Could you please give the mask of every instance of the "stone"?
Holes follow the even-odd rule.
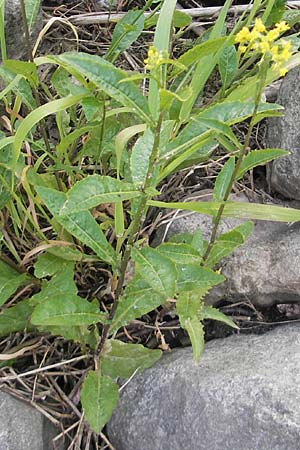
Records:
[[[51,441],[59,432],[46,417],[29,405],[16,399],[7,393],[0,391],[0,450],[47,450],[58,449],[62,450],[62,447],[53,447]]]
[[[27,57],[27,50],[25,42],[25,34],[23,28],[21,9],[19,0],[5,0],[5,33],[7,56],[10,59],[22,59]],[[40,9],[40,11],[37,18],[34,29],[32,33],[32,42],[33,44],[37,36],[42,27],[42,14]]]
[[[254,227],[252,233],[243,246],[239,247],[230,255],[222,260],[220,264],[221,272],[226,278],[225,282],[212,289],[206,299],[207,303],[215,305],[222,300],[231,301],[249,301],[259,308],[266,308],[275,304],[300,302],[300,226],[299,222],[291,224],[267,221],[253,221]],[[175,211],[168,224],[159,228],[153,245],[157,245],[162,239],[167,240],[173,235],[179,233],[192,233],[200,229],[205,239],[209,239],[212,228],[212,221],[210,217],[195,213],[186,213],[186,211]],[[220,232],[225,233],[244,220],[226,218],[221,223]],[[232,196],[231,199],[237,201],[249,201],[244,194]],[[284,206],[290,206],[287,202]]]
[[[269,166],[268,176],[270,186],[273,192],[277,192],[290,199],[300,200],[300,130],[299,126],[300,116],[300,68],[296,67],[289,72],[283,80],[279,90],[277,102],[285,108],[283,117],[273,117],[268,119],[267,133],[266,138],[266,147],[273,148],[281,148],[290,152],[289,155],[278,159]]]
[[[162,360],[152,368],[133,378],[122,390],[119,403],[108,426],[109,439],[117,450],[247,450],[295,450],[299,448],[300,436],[300,329],[299,325],[287,325],[275,329],[263,335],[232,336],[228,338],[211,341],[206,344],[203,354],[198,364],[193,361],[192,352],[190,348],[178,349],[163,356]]]

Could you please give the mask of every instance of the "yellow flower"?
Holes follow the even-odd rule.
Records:
[[[289,41],[282,41],[282,48],[281,57],[283,61],[288,61],[288,59],[292,56],[291,47],[291,42]]]
[[[267,33],[266,38],[268,42],[272,42],[276,40],[279,37],[280,33],[278,29],[276,28],[275,28],[271,30]]]
[[[279,33],[282,33],[290,29],[289,25],[284,21],[277,23],[275,26]]]
[[[251,34],[248,27],[243,27],[241,31],[238,33],[237,34],[235,38],[235,42],[238,43],[249,42],[251,38]]]
[[[288,71],[286,68],[281,68],[279,71],[279,73],[281,77],[285,76]]]
[[[160,66],[164,59],[161,53],[153,46],[152,46],[150,47],[149,48],[147,57],[144,61],[145,65],[146,65],[146,69],[150,70],[158,68]]]
[[[256,18],[254,28],[256,31],[262,33],[266,32],[266,28],[261,19],[260,18]]]
[[[262,53],[264,54],[270,51],[270,45],[268,41],[267,41],[265,37],[264,39],[260,41],[262,42],[260,42],[259,47]]]

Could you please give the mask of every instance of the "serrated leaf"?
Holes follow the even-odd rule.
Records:
[[[134,186],[124,182],[108,176],[91,175],[76,183],[68,192],[66,196],[66,200],[59,211],[59,215],[63,216],[66,215],[73,214],[93,208],[103,203],[112,203],[131,199],[140,195],[140,192],[136,190]]]
[[[176,311],[179,317],[180,322],[182,327],[184,327],[185,322],[187,319],[191,319],[197,316],[197,314],[202,305],[203,298],[207,293],[209,289],[204,288],[195,290],[183,291],[179,294],[176,304]]]
[[[101,365],[101,370],[103,374],[111,377],[112,378],[129,378],[136,370],[140,369],[142,370],[150,367],[158,361],[163,353],[159,350],[154,350],[144,347],[143,345],[126,343],[116,340],[111,339],[111,340],[106,341]]]
[[[197,317],[195,317],[191,319],[187,319],[184,324],[184,328],[187,332],[191,341],[193,352],[195,362],[198,362],[200,358],[202,352],[204,348],[204,332],[202,323],[201,323]]]
[[[147,102],[134,82],[119,83],[124,79],[128,77],[127,73],[117,68],[109,62],[98,56],[77,52],[69,52],[52,58],[55,62],[62,65],[67,70],[73,72],[73,69],[82,76],[86,77],[98,87],[124,106],[130,107],[132,111],[139,115],[145,122],[152,125],[150,114]]]
[[[27,277],[26,273],[20,273],[16,271],[8,265],[2,261],[0,261],[0,306],[2,306],[18,288],[24,283],[29,282],[29,278]]]
[[[224,323],[235,329],[239,329],[239,327],[233,322],[231,318],[227,316],[217,309],[211,306],[207,305],[203,305],[203,307],[199,310],[198,314],[199,320],[208,319],[219,321]]]
[[[241,219],[254,219],[270,221],[289,222],[293,222],[300,221],[300,210],[290,208],[252,203],[233,202],[229,201],[225,203],[222,215],[224,217],[233,217]],[[164,208],[179,209],[197,212],[215,217],[222,203],[220,202],[186,202],[168,203],[150,200],[146,204],[153,206]]]
[[[81,394],[81,402],[84,412],[85,418],[94,432],[98,434],[104,426],[109,420],[117,404],[119,396],[118,389],[118,385],[110,378],[101,374],[99,371],[89,371],[89,372],[83,383]]]
[[[107,55],[108,59],[111,58],[115,59],[120,53],[129,48],[132,43],[138,38],[143,30],[144,24],[145,19],[143,14],[139,11],[130,10],[126,13],[116,25],[112,36],[110,48],[108,50]]]
[[[178,243],[168,242],[162,244],[157,247],[157,250],[163,255],[167,257],[172,260],[175,264],[179,264],[200,263],[202,259],[200,253],[192,246],[188,244],[184,243]]]
[[[162,255],[155,249],[148,247],[138,250],[134,248],[132,251],[132,258],[136,264],[136,273],[157,292],[167,298],[171,298],[175,295],[175,290],[177,274],[176,268],[173,262],[168,258]]]
[[[65,295],[64,297],[60,296],[54,297],[37,305],[34,310],[31,319],[31,324],[38,326],[50,326],[69,327],[87,325],[99,322],[104,322],[106,319],[106,314],[99,312],[99,308],[94,304],[78,296],[71,296]]]
[[[214,188],[213,192],[214,200],[219,201],[223,201],[226,193],[230,184],[235,167],[235,158],[236,157],[232,156],[226,162],[219,173],[215,182]]]
[[[166,297],[156,291],[147,283],[138,277],[134,277],[126,287],[124,295],[120,299],[111,327],[111,332],[118,330],[122,326],[127,325],[132,320],[136,319],[153,310],[162,304]]]
[[[131,154],[130,163],[131,175],[133,183],[139,183],[144,184],[146,180],[146,176],[148,171],[149,165],[149,159],[153,149],[154,140],[154,136],[151,130],[148,128],[143,135],[138,139],[133,147]]]
[[[105,236],[97,222],[88,211],[81,211],[81,212],[64,216],[59,215],[60,210],[67,200],[66,194],[58,191],[40,186],[35,189],[57,221],[69,232],[83,243],[92,249],[98,257],[112,265],[115,265],[115,253],[111,245],[107,241]]]
[[[218,263],[222,259],[233,251],[237,247],[243,244],[249,235],[250,235],[253,228],[253,222],[246,222],[246,223],[239,225],[230,231],[220,235],[216,240],[206,261],[206,266],[212,267]]]
[[[289,154],[287,151],[279,149],[265,149],[261,150],[252,150],[249,154],[245,156],[240,167],[237,175],[236,180],[238,180],[248,171],[260,165],[263,165],[281,156],[285,156]]]
[[[229,86],[233,79],[235,75],[238,68],[238,56],[237,51],[234,45],[224,48],[219,58],[218,64],[219,70],[221,76],[222,84],[223,89],[225,89]]]
[[[206,268],[200,267],[196,264],[189,264],[176,267],[178,268],[177,290],[179,293],[184,292],[191,291],[199,288],[202,292],[209,289],[225,280],[224,276],[212,271],[212,270]]]
[[[30,304],[30,300],[27,299],[19,301],[18,305],[4,309],[0,314],[0,337],[5,336],[11,333],[19,332],[24,331],[27,327],[31,328],[29,322],[30,318],[33,308]]]

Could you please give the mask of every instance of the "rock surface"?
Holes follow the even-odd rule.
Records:
[[[268,119],[268,128],[266,142],[266,146],[272,148],[281,148],[289,151],[290,155],[276,160],[270,167],[269,176],[269,180],[272,190],[279,193],[288,198],[293,199],[300,200],[300,129],[299,125],[300,117],[300,68],[298,67],[291,70],[283,80],[279,92],[277,103],[281,104],[285,109],[283,117],[275,117]]]
[[[260,308],[268,307],[274,304],[300,302],[300,223],[289,224],[267,221],[254,221],[254,228],[251,235],[243,246],[239,247],[230,255],[221,262],[222,274],[226,277],[227,281],[215,287],[210,293],[206,299],[208,303],[215,304],[223,299],[234,301],[250,301],[256,306]],[[158,229],[155,246],[163,239],[167,240],[173,235],[179,233],[192,233],[199,229],[208,240],[212,229],[212,221],[210,217],[194,213],[190,214],[185,211],[180,211],[173,216],[168,225]],[[226,232],[242,222],[241,220],[227,218],[221,222],[220,232]],[[235,196],[234,201],[247,201],[245,195]]]
[[[206,346],[200,361],[197,365],[193,361],[191,349],[187,348],[175,351],[164,356],[161,362],[132,379],[123,390],[119,404],[108,427],[110,440],[117,450],[256,450],[295,450],[299,448],[300,436],[300,325],[286,325],[262,335],[233,336],[226,339],[210,341]]]
[[[20,2],[19,0],[5,0],[5,33],[7,56],[10,59],[17,59],[26,57],[27,53],[27,49],[25,43],[25,35],[23,30],[23,26]],[[42,16],[40,11],[38,19],[36,22],[32,35],[33,43],[42,27]]]
[[[0,450],[50,450],[54,449],[51,443],[52,440],[58,432],[44,416],[35,409],[5,393],[0,390]],[[55,447],[58,449],[63,447]]]

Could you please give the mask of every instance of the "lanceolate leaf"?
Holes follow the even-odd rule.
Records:
[[[189,337],[191,341],[193,352],[195,362],[198,362],[204,347],[204,332],[202,323],[200,322],[198,318],[195,317],[191,319],[187,319],[184,324],[184,327],[188,333]]]
[[[204,291],[208,291],[212,287],[220,283],[225,280],[224,276],[214,272],[209,269],[201,267],[197,264],[190,264],[186,265],[178,266],[177,290],[179,293],[199,289],[202,295]]]
[[[113,249],[107,241],[105,236],[97,222],[88,211],[81,211],[81,212],[64,216],[59,215],[60,210],[65,203],[67,199],[65,194],[56,190],[38,186],[36,190],[38,194],[42,199],[50,211],[59,223],[66,228],[66,230],[78,239],[84,244],[93,249],[97,256],[110,264],[115,265],[115,253]]]
[[[119,396],[118,389],[118,385],[110,378],[101,374],[100,371],[90,371],[84,381],[81,392],[81,402],[84,412],[85,418],[94,432],[98,434],[111,417],[113,411],[117,404]]]
[[[177,274],[176,268],[173,262],[168,258],[162,255],[155,249],[148,247],[146,247],[140,250],[133,249],[132,253],[132,257],[136,264],[136,273],[156,291],[165,297],[171,298],[174,296]]]
[[[140,195],[140,191],[137,191],[134,186],[124,182],[108,176],[91,175],[76,183],[68,192],[66,196],[66,200],[58,213],[61,215],[67,215],[76,213],[90,209],[99,205],[102,203],[113,203],[119,201],[127,200],[136,197]]]
[[[138,139],[133,148],[131,154],[130,165],[132,181],[136,183],[144,184],[145,183],[149,165],[149,160],[151,153],[153,149],[154,140],[154,136],[149,127],[145,132],[143,136]]]
[[[225,89],[229,86],[235,75],[238,67],[238,58],[237,51],[234,45],[223,48],[221,55],[220,55],[218,64],[219,70],[221,76],[222,84],[223,89]]]
[[[115,59],[120,53],[129,48],[132,43],[138,38],[141,33],[143,29],[145,20],[144,15],[139,11],[129,10],[116,25],[112,36],[111,45],[107,53],[107,58],[111,60],[111,58]]]
[[[2,306],[16,290],[18,287],[27,282],[28,284],[29,279],[25,273],[20,273],[16,271],[2,261],[0,261],[0,306]]]
[[[185,243],[177,243],[167,242],[160,245],[156,248],[161,254],[167,257],[172,260],[176,264],[181,264],[200,263],[202,259],[199,251],[198,251],[190,245]]]
[[[236,329],[240,328],[234,323],[232,319],[231,319],[226,315],[217,309],[211,306],[207,305],[203,305],[201,309],[199,310],[198,315],[199,320],[208,319],[219,321],[220,321]]]
[[[289,208],[252,203],[233,202],[227,201],[222,214],[225,217],[234,217],[244,219],[254,219],[270,221],[291,222],[300,221],[300,210]],[[164,208],[188,210],[215,217],[221,205],[221,202],[189,202],[167,203],[149,200],[148,205]]]
[[[253,222],[247,222],[240,225],[231,230],[230,231],[219,236],[215,242],[209,255],[205,263],[207,267],[212,267],[218,263],[222,259],[233,251],[237,247],[243,244],[248,236],[250,235],[253,228]]]
[[[136,344],[124,343],[121,341],[112,339],[107,341],[106,341],[101,367],[102,373],[113,378],[129,378],[136,370],[140,369],[142,370],[150,367],[158,361],[163,353],[159,350],[154,350],[146,348],[142,345]]]
[[[120,327],[125,325],[132,320],[136,319],[160,306],[161,304],[166,298],[163,294],[159,293],[152,288],[153,287],[143,280],[135,276],[127,286],[123,297],[121,297],[111,327],[111,332],[118,330]]]
[[[75,326],[88,325],[99,322],[104,322],[106,318],[105,314],[100,312],[97,305],[77,296],[57,296],[41,303],[34,309],[31,320],[31,324],[38,326],[49,326],[70,327]]]
[[[197,314],[202,305],[202,301],[204,297],[208,291],[205,287],[204,289],[190,290],[180,292],[176,304],[176,311],[179,317],[181,325],[184,327],[185,321],[192,318],[197,317]]]
[[[235,157],[232,156],[227,160],[222,169],[218,175],[215,183],[214,188],[213,195],[214,193],[214,199],[217,201],[223,201],[231,180],[235,167]]]
[[[132,111],[139,115],[146,123],[152,124],[149,111],[148,105],[146,100],[141,93],[138,87],[132,82],[120,83],[123,79],[127,78],[127,74],[99,56],[86,54],[85,53],[69,52],[53,58],[55,62],[64,66],[66,70],[73,69],[81,75],[87,78],[107,94],[116,100],[124,106],[130,107]]]
[[[0,337],[5,336],[11,333],[19,332],[24,331],[27,327],[32,328],[29,323],[30,318],[33,308],[30,304],[30,299],[25,299],[20,301],[17,305],[4,309],[0,314]]]
[[[41,1],[39,0],[26,0],[25,5],[26,16],[29,32],[32,32],[35,24],[40,6]]]
[[[264,149],[262,150],[254,150],[249,153],[244,159],[241,165],[236,179],[240,179],[248,171],[259,165],[263,165],[281,156],[285,156],[289,154],[289,152],[279,149]]]

